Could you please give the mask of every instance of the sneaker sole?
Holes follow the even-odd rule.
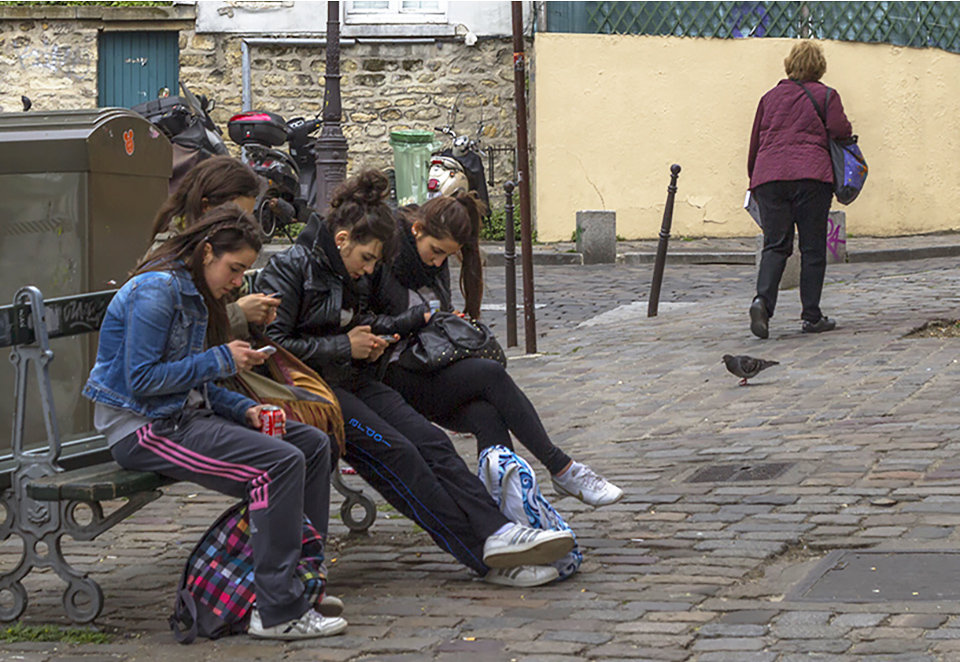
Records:
[[[254,638],[274,640],[283,640],[287,641],[294,640],[305,640],[333,636],[341,633],[347,629],[348,624],[346,620],[339,618],[337,623],[330,626],[320,632],[305,634],[296,632],[284,633],[275,633],[259,632],[248,630],[248,635]]]
[[[563,557],[572,550],[574,543],[572,536],[567,532],[555,532],[557,535],[544,540],[515,545],[502,551],[496,551],[484,556],[483,562],[490,568],[509,568],[524,565],[546,565]]]
[[[486,576],[483,578],[486,583],[503,586],[517,588],[527,588],[545,585],[554,581],[559,577],[559,572],[555,572],[549,578],[545,578],[538,580],[521,581],[511,580],[500,575],[490,576]]]

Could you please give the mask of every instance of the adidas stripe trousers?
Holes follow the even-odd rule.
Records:
[[[264,626],[269,627],[300,617],[310,607],[303,596],[304,586],[294,573],[301,555],[302,515],[306,514],[325,538],[328,527],[331,461],[328,435],[313,427],[288,420],[284,439],[274,438],[218,416],[208,409],[187,409],[174,416],[156,420],[115,444],[111,450],[117,463],[126,469],[155,472],[179,480],[192,482],[212,490],[249,501],[257,604]]]
[[[344,416],[346,435],[346,461],[397,510],[421,526],[443,550],[448,552],[465,565],[483,575],[489,570],[481,561],[485,539],[502,526],[509,523],[480,481],[459,455],[447,435],[417,412],[394,390],[374,379],[360,378],[348,388],[333,386]]]

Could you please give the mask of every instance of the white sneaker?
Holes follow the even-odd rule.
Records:
[[[555,567],[542,565],[538,566],[525,565],[512,568],[493,568],[482,579],[488,583],[512,587],[531,587],[543,585],[553,581],[559,577],[559,572]]]
[[[544,565],[562,558],[573,548],[574,540],[572,533],[568,531],[561,531],[534,529],[513,523],[502,533],[492,535],[485,540],[483,555],[483,562],[491,568],[507,568],[525,565]]]
[[[344,631],[347,626],[347,621],[339,617],[327,618],[312,609],[307,610],[302,616],[296,619],[270,627],[263,627],[258,609],[253,608],[247,633],[252,637],[266,639],[294,640],[315,638],[335,635]]]
[[[552,476],[552,483],[558,494],[573,496],[589,505],[598,506],[608,505],[620,500],[624,494],[621,489],[594,472],[589,466],[574,461],[566,472],[559,476]]]

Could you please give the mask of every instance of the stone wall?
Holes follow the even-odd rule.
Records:
[[[348,173],[365,166],[388,167],[394,162],[388,134],[395,129],[430,129],[450,123],[450,108],[457,102],[456,131],[476,135],[479,120],[483,120],[482,145],[511,147],[514,140],[512,46],[508,39],[483,39],[471,48],[454,40],[429,43],[344,44],[341,52],[343,131],[349,143]],[[32,98],[34,111],[97,107],[97,36],[105,24],[103,18],[119,14],[92,14],[83,7],[19,7],[0,10],[0,112],[20,112],[22,93]],[[324,47],[250,46],[253,107],[279,113],[287,118],[319,115],[322,106],[325,59]],[[217,101],[212,116],[226,134],[227,119],[242,109],[241,38],[235,35],[196,33],[182,15],[167,16],[168,21],[180,21],[180,77],[191,89]],[[494,169],[498,188],[492,199],[502,200],[501,184],[513,171],[513,152],[497,155]],[[111,30],[138,27],[135,14],[125,14],[128,24],[111,23]],[[164,25],[153,19],[154,29]],[[450,141],[438,133],[438,140]]]
[[[97,30],[95,25],[75,20],[22,20],[0,20],[0,112],[18,112],[22,110],[21,95],[29,96],[36,110],[82,108],[95,108],[97,101]]]
[[[368,44],[344,45],[341,52],[343,131],[349,143],[348,173],[365,166],[384,167],[392,165],[393,157],[389,142],[389,131],[397,129],[430,129],[448,124],[450,107],[458,103],[454,129],[475,136],[479,121],[483,121],[481,140],[483,146],[512,146],[514,138],[512,47],[508,40],[488,39],[470,47],[455,42]],[[318,115],[322,109],[325,66],[324,47],[250,46],[252,107],[278,113],[287,118]],[[181,80],[217,101],[213,118],[225,131],[228,118],[242,108],[241,41],[237,36],[181,33]],[[499,186],[513,170],[513,154],[498,157],[494,169]]]

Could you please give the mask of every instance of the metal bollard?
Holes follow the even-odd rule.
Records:
[[[504,260],[505,266],[506,310],[507,338],[507,347],[513,347],[518,345],[517,330],[516,282],[516,260],[513,216],[514,212],[513,197],[515,186],[514,182],[508,181],[503,185],[506,197],[505,204],[505,216],[504,220],[505,234]]]
[[[648,303],[648,317],[657,316],[659,299],[672,221],[675,195],[677,191],[677,179],[682,167],[677,164],[673,164],[670,169],[672,173],[662,221],[649,298]]]

